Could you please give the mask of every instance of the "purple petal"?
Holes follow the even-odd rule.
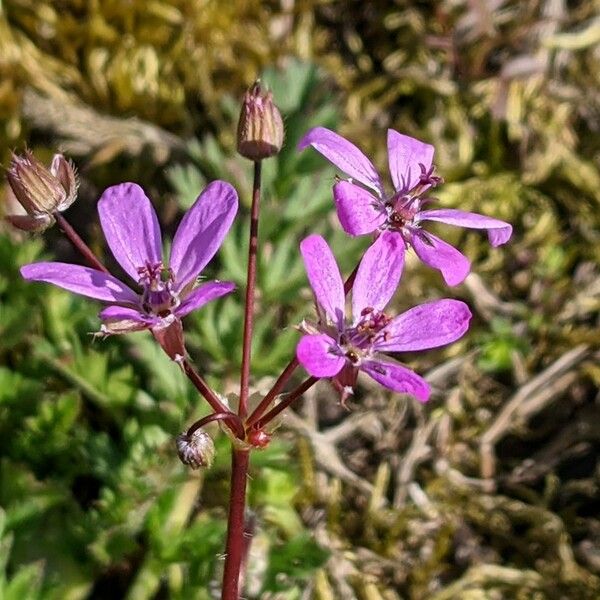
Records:
[[[141,323],[154,323],[159,321],[158,317],[153,317],[144,313],[137,309],[115,305],[111,305],[103,309],[98,315],[101,320],[116,319],[129,319]]]
[[[135,309],[118,306],[110,306],[100,311],[99,316],[103,323],[102,332],[106,334],[121,334],[144,330],[152,327],[160,322],[160,319],[142,313]]]
[[[231,292],[236,288],[235,284],[231,282],[208,282],[193,290],[174,311],[177,316],[182,318],[191,312],[201,307],[207,303]]]
[[[202,270],[215,254],[229,230],[236,215],[238,207],[238,197],[234,188],[229,184],[223,181],[214,181],[205,188],[196,201],[183,218],[175,235],[171,252],[170,265],[173,272],[178,291],[191,282]]]
[[[298,149],[302,150],[310,145],[342,171],[351,177],[377,192],[379,195],[383,195],[380,179],[375,168],[370,160],[352,143],[336,133],[324,127],[317,127],[310,130],[302,139],[298,145]]]
[[[41,262],[22,266],[20,272],[24,279],[31,281],[38,281],[50,283],[77,294],[108,302],[119,302],[135,304],[139,304],[139,296],[127,286],[111,275],[87,267],[61,262]]]
[[[407,191],[411,189],[418,183],[421,172],[421,163],[428,171],[432,164],[434,153],[434,147],[416,139],[399,133],[392,129],[388,129],[387,141],[388,147],[388,155],[389,169],[394,186],[397,191]]]
[[[398,352],[422,350],[442,346],[455,341],[464,335],[468,329],[471,313],[467,305],[460,301],[449,299],[442,299],[417,306],[394,318],[384,330],[386,341],[374,344],[376,351],[393,351]]]
[[[144,267],[147,263],[154,264],[161,262],[162,258],[161,232],[156,213],[151,203],[140,186],[134,183],[126,183],[110,187],[103,193],[98,203],[98,211],[103,232],[114,257],[125,271],[138,283],[140,277],[138,269]]]
[[[351,235],[361,235],[371,233],[384,223],[386,219],[386,214],[381,201],[370,192],[361,187],[346,181],[341,181],[334,185],[333,193],[339,220],[344,230]]]
[[[416,253],[424,263],[440,271],[446,283],[451,286],[455,286],[463,282],[470,270],[470,263],[468,259],[454,247],[433,235],[419,230],[413,231],[411,243]]]
[[[340,372],[346,361],[344,357],[331,352],[336,346],[335,342],[331,337],[324,335],[307,335],[302,338],[298,344],[296,351],[298,360],[310,375],[314,377],[332,377]]]
[[[345,298],[343,283],[340,272],[334,257],[326,241],[320,235],[310,235],[300,243],[300,248],[308,278],[319,306],[324,310],[331,320],[340,327],[344,320]]]
[[[430,394],[430,388],[424,379],[411,370],[397,363],[377,360],[370,360],[368,361],[363,361],[360,368],[376,381],[382,385],[396,392],[410,394],[414,396],[422,402],[426,402],[429,398]]]
[[[405,244],[401,235],[397,232],[385,231],[378,238],[366,251],[359,265],[352,291],[352,304],[354,323],[358,322],[364,309],[371,308],[377,311],[383,311],[398,287],[404,264]]]
[[[437,209],[431,210],[423,211],[417,215],[418,221],[430,220],[467,228],[488,230],[488,237],[492,246],[496,247],[505,243],[509,240],[512,234],[512,226],[506,222],[475,213],[468,212],[452,209]]]

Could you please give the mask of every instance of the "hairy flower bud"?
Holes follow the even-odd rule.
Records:
[[[271,91],[264,93],[258,81],[245,94],[238,125],[237,138],[237,148],[239,153],[250,160],[257,161],[277,154],[282,147],[284,136],[284,130],[282,118],[278,108],[274,105]]]
[[[62,154],[57,154],[53,157],[50,167],[46,168],[28,149],[22,156],[14,154],[7,172],[7,180],[15,197],[27,213],[26,215],[7,215],[7,220],[20,229],[31,231],[41,231],[54,223],[53,212],[66,210],[76,199],[78,184],[77,177],[73,166]]]
[[[194,469],[202,467],[211,467],[215,453],[215,447],[212,439],[205,431],[198,429],[190,436],[185,432],[179,435],[176,439],[176,444],[180,460],[186,465]]]

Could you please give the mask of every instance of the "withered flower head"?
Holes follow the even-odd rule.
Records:
[[[238,125],[237,138],[237,148],[239,153],[250,160],[257,161],[277,154],[281,149],[284,138],[284,128],[282,118],[278,108],[273,102],[272,93],[263,91],[258,80],[245,94]]]
[[[75,170],[71,162],[60,154],[54,155],[50,167],[46,168],[41,162],[37,160],[31,151],[27,150],[22,156],[14,154],[7,172],[7,179],[14,196],[26,211],[27,215],[10,215],[6,217],[14,226],[27,231],[42,231],[54,223],[53,213],[65,211],[77,197],[78,182]]]
[[[189,435],[185,432],[179,435],[176,440],[177,449],[180,460],[186,465],[194,469],[202,467],[211,468],[215,453],[215,447],[212,438],[204,431],[199,429]]]

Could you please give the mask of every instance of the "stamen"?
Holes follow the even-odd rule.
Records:
[[[172,314],[172,309],[179,305],[180,301],[178,295],[173,292],[173,278],[172,271],[168,268],[164,266],[162,262],[148,263],[143,267],[138,268],[138,272],[140,276],[139,283],[143,288],[142,299],[142,308],[149,314],[155,315],[164,319]]]
[[[353,350],[349,350],[345,353],[345,357],[349,359],[351,363],[356,364],[359,362],[359,357],[357,353]]]
[[[371,347],[380,339],[385,339],[386,334],[381,331],[390,323],[391,319],[384,313],[376,311],[373,307],[367,307],[361,311],[361,319],[354,327],[349,329],[340,338],[340,344],[346,346],[351,346],[345,356],[350,359],[348,352],[358,356],[364,351],[369,352]]]

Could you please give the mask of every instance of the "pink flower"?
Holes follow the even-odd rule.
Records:
[[[403,256],[407,246],[411,246],[422,261],[428,265],[439,270],[447,284],[456,285],[462,282],[471,270],[469,260],[455,248],[422,228],[424,221],[435,221],[468,228],[487,230],[491,246],[500,246],[510,239],[513,227],[505,222],[478,214],[452,209],[422,210],[433,199],[428,196],[428,191],[442,181],[436,177],[432,166],[434,147],[392,130],[388,129],[388,154],[389,168],[395,191],[390,195],[386,193],[373,164],[355,145],[334,132],[319,126],[309,131],[300,142],[299,149],[303,149],[310,145],[350,177],[350,180],[336,183],[333,190],[338,216],[344,230],[352,236],[388,231],[395,233],[399,239],[398,250]]]
[[[159,339],[170,330],[176,337],[180,335],[171,325],[178,324],[181,318],[210,301],[229,293],[236,287],[233,283],[214,281],[195,286],[197,276],[215,254],[230,228],[238,208],[237,193],[231,185],[222,181],[214,181],[204,190],[183,218],[174,236],[169,263],[163,263],[161,232],[156,213],[141,187],[134,183],[125,183],[108,188],[97,203],[101,225],[108,244],[116,260],[137,285],[139,292],[107,273],[79,265],[57,262],[43,262],[26,265],[21,268],[21,274],[26,280],[47,282],[75,293],[109,303],[99,314],[103,323],[101,331],[107,335],[149,329]]]
[[[301,250],[309,280],[315,296],[319,321],[315,324],[303,323],[301,328],[306,333],[297,346],[297,358],[311,376],[318,377],[330,377],[336,387],[342,391],[342,401],[350,392],[360,369],[382,385],[394,391],[412,394],[422,401],[427,401],[430,393],[429,386],[420,376],[397,362],[381,358],[380,353],[417,351],[446,345],[458,339],[467,331],[471,314],[466,304],[458,300],[446,299],[426,303],[415,307],[396,317],[389,317],[383,311],[396,290],[402,270],[403,256],[398,247],[404,241],[394,232],[384,231],[364,255],[357,272],[352,293],[352,321],[346,321],[344,287],[338,266],[326,241],[318,235],[311,235],[302,241]]]

